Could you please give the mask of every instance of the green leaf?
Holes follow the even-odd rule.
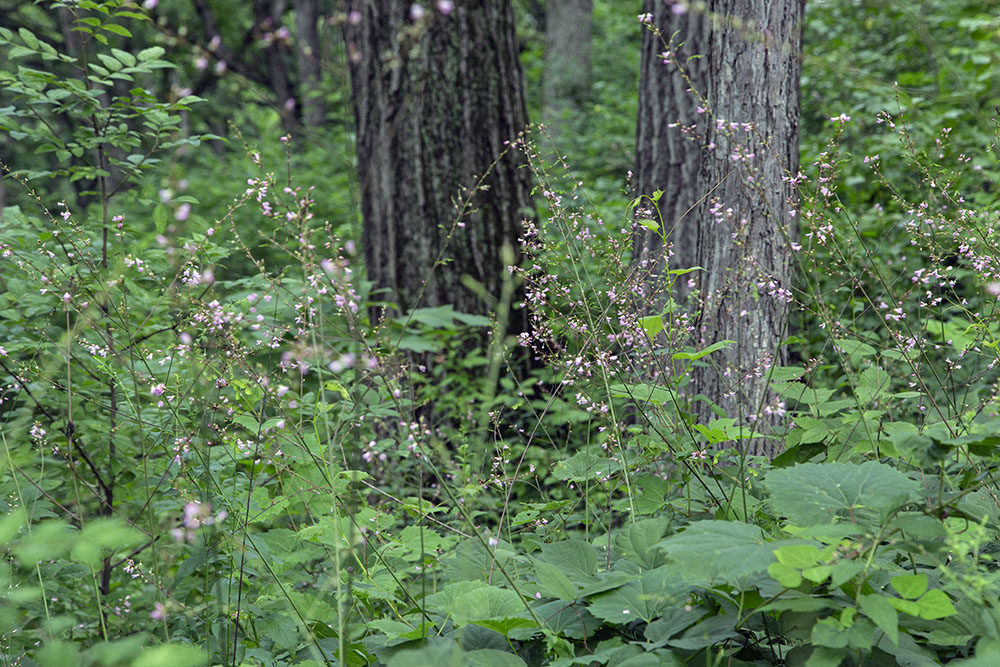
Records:
[[[768,574],[785,588],[797,588],[802,582],[801,572],[797,569],[779,562],[772,562],[768,567]]]
[[[800,569],[810,567],[814,565],[819,561],[820,555],[819,549],[813,545],[788,545],[775,550],[774,553],[780,563],[791,567]]]
[[[125,51],[113,47],[111,50],[112,55],[119,61],[127,67],[134,67],[136,64],[136,57]]]
[[[928,589],[928,579],[926,574],[908,574],[895,576],[891,580],[891,587],[905,599],[917,599]]]
[[[639,580],[625,585],[613,591],[597,595],[591,601],[589,611],[596,617],[615,624],[626,624],[638,620],[649,622],[660,616],[664,609],[672,607],[683,608],[693,588],[691,584],[686,583],[672,567],[664,566],[648,572]]]
[[[657,315],[651,315],[639,319],[639,323],[649,338],[655,338],[658,334],[664,330],[665,326],[661,316]]]
[[[558,462],[554,469],[552,474],[558,479],[577,482],[604,478],[620,472],[622,466],[619,462],[582,450],[567,459]]]
[[[801,464],[790,468],[771,470],[762,482],[770,493],[769,503],[775,513],[798,525],[824,524],[833,523],[838,519],[864,524],[877,523],[890,513],[919,496],[919,485],[901,472],[885,464],[872,461],[860,465],[843,463]]]
[[[816,622],[812,629],[811,636],[812,643],[817,646],[821,646],[831,648],[843,648],[847,647],[849,638],[847,633],[838,621],[832,618],[824,618]]]
[[[648,402],[657,405],[673,405],[676,399],[676,394],[669,388],[638,383],[636,384],[614,384],[610,386],[611,396],[615,398],[628,398],[638,401]]]
[[[133,667],[198,667],[207,663],[207,655],[202,648],[180,643],[176,644],[165,644],[144,649],[140,655],[131,663]]]
[[[658,544],[663,537],[668,525],[667,521],[663,516],[631,523],[622,529],[615,537],[615,545],[617,549],[624,557],[637,563],[644,569],[655,569],[665,563],[665,558],[658,548]]]
[[[838,347],[854,361],[861,358],[872,357],[877,353],[874,347],[855,339],[838,339],[833,342]]]
[[[594,574],[597,564],[597,552],[593,545],[582,540],[560,540],[562,541],[542,545],[540,555],[535,557],[555,565],[570,577],[588,577]]]
[[[916,602],[899,598],[886,598],[893,607],[899,611],[906,613],[913,616],[920,616],[920,607]]]
[[[512,653],[495,649],[486,648],[466,652],[462,657],[462,664],[471,667],[526,667],[525,661],[518,656]]]
[[[548,597],[569,601],[575,600],[577,596],[577,588],[557,565],[538,560],[534,560],[535,572],[538,578],[539,587],[542,594]]]
[[[834,567],[830,565],[823,565],[821,566],[816,566],[803,569],[802,574],[804,578],[816,584],[818,584],[830,577]]]
[[[289,651],[294,651],[298,645],[298,627],[295,621],[289,616],[274,614],[270,614],[259,620],[256,623],[263,634],[273,640],[279,648]]]
[[[859,602],[861,611],[877,625],[895,645],[899,645],[898,613],[889,600],[882,595],[861,595]]]
[[[703,349],[693,353],[683,352],[679,352],[672,355],[672,359],[689,360],[693,361],[698,360],[715,352],[727,348],[736,342],[732,340],[721,340]]]
[[[798,594],[796,597],[783,597],[765,605],[757,610],[758,612],[775,611],[812,612],[835,608],[839,603],[828,598],[814,597],[806,595]],[[794,592],[787,595],[796,595]]]
[[[874,367],[865,368],[860,374],[859,383],[855,390],[856,395],[862,405],[869,403],[875,399],[885,395],[889,385],[889,374],[880,368]]]
[[[508,589],[503,589],[493,586],[484,586],[473,589],[459,596],[446,610],[452,613],[457,627],[472,622],[482,625],[481,621],[492,620],[507,620],[520,614],[526,610],[523,602],[516,592]],[[533,621],[527,621],[528,625],[533,625]],[[515,619],[519,622],[527,619]]]
[[[153,46],[141,50],[137,55],[138,62],[144,62],[157,59],[164,55],[165,49],[159,46]]]
[[[772,547],[763,531],[757,526],[735,521],[704,520],[694,523],[681,532],[662,541],[660,546],[671,560],[684,568],[686,576],[693,581],[708,585],[740,583],[742,579],[765,571],[774,559]]]
[[[103,30],[108,32],[122,36],[132,38],[132,33],[127,29],[123,26],[113,23],[106,23],[101,26]]]
[[[27,47],[35,51],[39,49],[40,42],[33,32],[24,27],[18,28],[18,33]]]
[[[920,598],[917,602],[920,617],[927,620],[934,620],[950,616],[955,615],[957,612],[950,599],[943,591],[936,589],[929,591]]]

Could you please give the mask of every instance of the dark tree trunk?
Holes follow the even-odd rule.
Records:
[[[518,151],[504,152],[527,124],[524,89],[511,1],[458,0],[446,16],[429,4],[422,17],[412,11],[409,0],[351,0],[346,34],[356,125],[358,166],[362,192],[363,242],[369,278],[382,293],[379,297],[396,305],[399,311],[450,304],[459,312],[486,312],[491,305],[462,283],[467,274],[494,297],[500,295],[505,273],[503,246],[515,248],[521,222],[531,207],[529,174]],[[483,185],[460,218],[458,205],[485,173]]]
[[[592,0],[550,0],[547,6],[545,20],[546,41],[543,98],[543,105],[547,122],[555,122],[558,128],[558,120],[563,111],[585,102],[589,94],[591,73],[590,61],[592,14]]]
[[[675,14],[662,0],[644,0],[643,12],[650,12],[664,41],[676,33],[677,59],[690,77],[685,82],[676,64],[664,64],[662,38],[647,30],[643,37],[637,142],[636,193],[665,192],[659,201],[668,246],[672,245],[670,268],[705,267],[694,275],[693,289],[682,288],[681,299],[693,304],[700,300],[694,341],[700,348],[726,338],[737,342],[726,351],[710,355],[714,367],[694,369],[686,394],[691,398],[701,393],[746,424],[758,414],[763,433],[778,422],[774,410],[761,411],[773,400],[766,392],[767,368],[784,363],[788,355],[780,344],[786,332],[791,274],[791,242],[797,238],[797,227],[790,211],[796,192],[786,176],[797,174],[799,163],[799,89],[803,0],[712,0],[703,8]],[[664,245],[657,233],[644,231],[635,237],[633,260],[652,275],[647,285],[663,279]],[[752,440],[748,452],[774,456],[780,448],[778,440]],[[700,404],[691,407],[704,419],[710,413]],[[676,124],[697,129],[684,133]],[[692,87],[703,96],[702,100],[687,89]]]
[[[295,15],[297,68],[298,72],[298,95],[301,102],[303,124],[307,127],[318,127],[323,123],[325,116],[325,108],[323,97],[319,94],[322,75],[321,66],[322,62],[319,35],[317,24],[319,16],[318,0],[292,0]]]

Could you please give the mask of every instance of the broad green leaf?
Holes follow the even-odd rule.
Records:
[[[453,640],[448,639],[444,640],[437,639],[420,648],[402,650],[395,654],[386,663],[387,667],[461,667],[464,663],[464,653]]]
[[[668,522],[663,516],[631,523],[624,527],[615,537],[615,549],[626,558],[638,564],[644,569],[651,570],[665,564],[665,557],[657,547],[667,528]]]
[[[876,349],[872,346],[855,339],[835,339],[834,344],[855,361],[860,358],[872,357],[876,355]]]
[[[643,633],[648,642],[663,643],[670,639],[678,633],[686,629],[697,622],[704,614],[706,610],[703,608],[686,605],[682,607],[670,608],[663,610],[660,617],[647,625]]]
[[[848,634],[838,621],[833,618],[824,618],[817,621],[812,629],[811,636],[812,643],[817,646],[821,646],[835,649],[848,647]]]
[[[581,450],[572,456],[557,463],[552,474],[558,479],[576,482],[583,482],[589,480],[601,480],[619,473],[622,465],[618,462],[585,450]]]
[[[889,384],[889,374],[880,368],[876,367],[870,367],[863,370],[860,374],[859,383],[855,390],[856,395],[861,404],[864,405],[886,394]]]
[[[717,645],[740,636],[736,629],[737,616],[733,614],[721,614],[714,616],[709,616],[685,632],[681,637],[667,642],[670,646],[686,650],[698,650]]]
[[[899,611],[906,613],[913,616],[920,616],[920,608],[917,602],[912,601],[899,598],[886,598],[893,607]]]
[[[951,616],[957,613],[950,599],[942,590],[935,589],[929,591],[916,601],[919,608],[919,616],[927,620],[933,620]]]
[[[671,560],[684,570],[684,575],[691,580],[705,585],[734,584],[749,576],[764,572],[774,560],[772,547],[759,527],[736,521],[705,520],[694,523],[681,532],[662,541],[660,546]]]
[[[560,600],[555,600],[534,607],[535,613],[542,619],[550,630],[561,636],[576,639],[582,639],[591,637],[601,628],[602,622],[593,616],[582,603],[568,604]],[[538,629],[511,630],[511,638],[521,640],[528,640],[536,633]]]
[[[918,598],[926,592],[928,587],[928,579],[926,574],[909,574],[894,576],[890,582],[893,589],[903,598],[913,600]]]
[[[526,667],[525,661],[518,656],[512,653],[495,649],[480,649],[466,652],[463,656],[463,664],[469,667]]]
[[[823,565],[821,566],[816,566],[803,569],[802,574],[804,578],[816,584],[818,584],[830,577],[834,567],[830,565]]]
[[[611,396],[617,398],[630,398],[636,401],[642,401],[651,403],[655,405],[672,405],[676,400],[676,394],[669,388],[638,383],[640,384],[614,384],[610,386]]]
[[[809,612],[818,611],[835,608],[839,603],[829,598],[817,597],[789,592],[787,597],[782,597],[767,604],[757,610],[762,613],[768,611],[780,611]]]
[[[198,667],[207,663],[207,656],[203,648],[184,644],[176,643],[174,644],[165,644],[144,649],[140,655],[131,663],[133,667]]]
[[[588,609],[593,615],[610,623],[625,624],[638,620],[650,622],[659,616],[665,609],[673,607],[681,608],[686,604],[693,586],[685,582],[673,567],[665,566],[645,573],[640,580],[625,585],[615,590],[594,596]]]
[[[577,577],[588,577],[594,574],[597,564],[598,555],[594,546],[582,540],[562,540],[557,542],[542,545],[540,554],[536,558],[557,566],[570,578]]]
[[[775,549],[774,554],[780,563],[795,568],[801,569],[813,566],[819,561],[820,555],[819,549],[813,545],[808,545],[800,544],[798,545],[790,545]]]
[[[298,627],[294,619],[290,616],[278,614],[269,614],[256,621],[259,630],[274,641],[277,646],[288,651],[294,651],[298,645]]]
[[[653,315],[640,318],[639,323],[649,338],[655,338],[665,327],[662,318],[658,315]]]
[[[577,588],[560,568],[555,565],[539,560],[534,560],[534,567],[541,593],[548,597],[569,601],[575,600],[577,596]]]
[[[919,485],[901,472],[887,465],[873,461],[859,465],[844,463],[801,464],[790,468],[770,471],[762,482],[770,494],[769,503],[775,513],[798,525],[826,524],[844,520],[865,525],[879,522],[888,514],[919,496]]]
[[[768,378],[771,382],[786,382],[796,380],[805,374],[805,368],[797,366],[776,366],[769,371]]]
[[[456,625],[460,626],[470,622],[497,619],[507,619],[518,615],[525,611],[525,607],[521,599],[516,592],[508,589],[503,589],[493,586],[484,586],[469,591],[459,596],[447,610],[451,612],[455,620]]]
[[[862,612],[870,618],[886,635],[897,647],[899,643],[898,612],[885,596],[877,595],[862,595],[859,602]]]
[[[797,569],[779,562],[772,562],[768,567],[768,574],[785,588],[797,588],[802,582],[801,572]]]

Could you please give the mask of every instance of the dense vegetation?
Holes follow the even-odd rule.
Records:
[[[507,302],[487,317],[438,306],[378,321],[361,256],[352,124],[339,14],[327,24],[331,65],[316,93],[328,110],[322,127],[300,129],[256,80],[217,65],[184,27],[200,20],[185,3],[73,2],[76,43],[66,41],[52,3],[13,3],[0,20],[0,195],[0,485],[7,505],[1,521],[0,655],[4,665],[766,665],[996,664],[1000,659],[1000,460],[997,165],[1000,4],[995,0],[811,3],[807,9],[802,89],[801,234],[788,366],[765,368],[775,399],[760,409],[785,417],[781,454],[773,461],[742,454],[755,422],[724,414],[700,424],[679,402],[690,365],[712,363],[712,350],[670,345],[691,314],[670,300],[661,314],[640,316],[628,298],[639,286],[628,252],[636,205],[626,177],[634,155],[639,23],[629,3],[594,1],[593,85],[588,102],[567,111],[557,137],[535,128],[519,147],[530,158],[539,214],[523,231],[523,264],[510,274],[508,298],[523,284],[533,326],[519,338],[506,335]],[[530,117],[540,118],[544,42],[531,1],[518,4]],[[252,55],[296,34],[273,25],[245,50]],[[253,19],[234,9],[219,28],[239,35]]]

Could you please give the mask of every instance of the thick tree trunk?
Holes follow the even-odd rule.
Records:
[[[705,267],[694,274],[692,286],[683,285],[680,298],[699,311],[693,334],[700,348],[725,339],[736,341],[728,350],[711,355],[712,367],[694,369],[686,394],[690,399],[701,393],[745,424],[755,419],[764,433],[777,423],[780,411],[766,392],[767,369],[785,362],[787,354],[780,344],[786,333],[791,281],[791,246],[798,232],[790,206],[796,195],[787,175],[799,172],[799,86],[803,0],[714,0],[701,7],[686,2],[687,11],[674,11],[660,0],[644,0],[643,11],[651,13],[664,41],[676,33],[677,59],[689,76],[686,82],[675,63],[664,64],[662,39],[649,30],[643,36],[635,185],[639,195],[664,191],[659,201],[668,247],[672,245],[670,268]],[[657,233],[644,231],[635,237],[633,261],[651,275],[646,288],[662,287],[665,247]],[[748,452],[773,456],[781,446],[776,440],[752,440]],[[700,404],[691,406],[704,420],[710,413]],[[693,86],[704,99],[688,91]]]
[[[298,95],[301,102],[303,124],[307,127],[317,127],[322,124],[325,117],[325,106],[322,96],[318,94],[322,76],[321,66],[322,62],[318,27],[318,0],[292,0],[295,15],[297,68],[298,72]]]
[[[558,120],[564,110],[582,104],[589,95],[591,72],[590,62],[592,15],[592,0],[549,0],[546,10],[545,24],[546,38],[543,98],[544,114],[547,122],[555,122],[558,127]]]
[[[383,299],[396,305],[399,311],[450,304],[459,312],[486,312],[491,305],[462,283],[468,275],[494,297],[500,295],[506,269],[502,247],[516,248],[521,222],[531,207],[529,174],[518,151],[505,152],[527,123],[523,81],[511,1],[458,0],[447,15],[430,5],[420,14],[408,0],[351,0],[346,31],[356,126],[358,165],[362,191],[363,242],[368,274]],[[458,206],[486,173],[483,185],[460,217]]]

